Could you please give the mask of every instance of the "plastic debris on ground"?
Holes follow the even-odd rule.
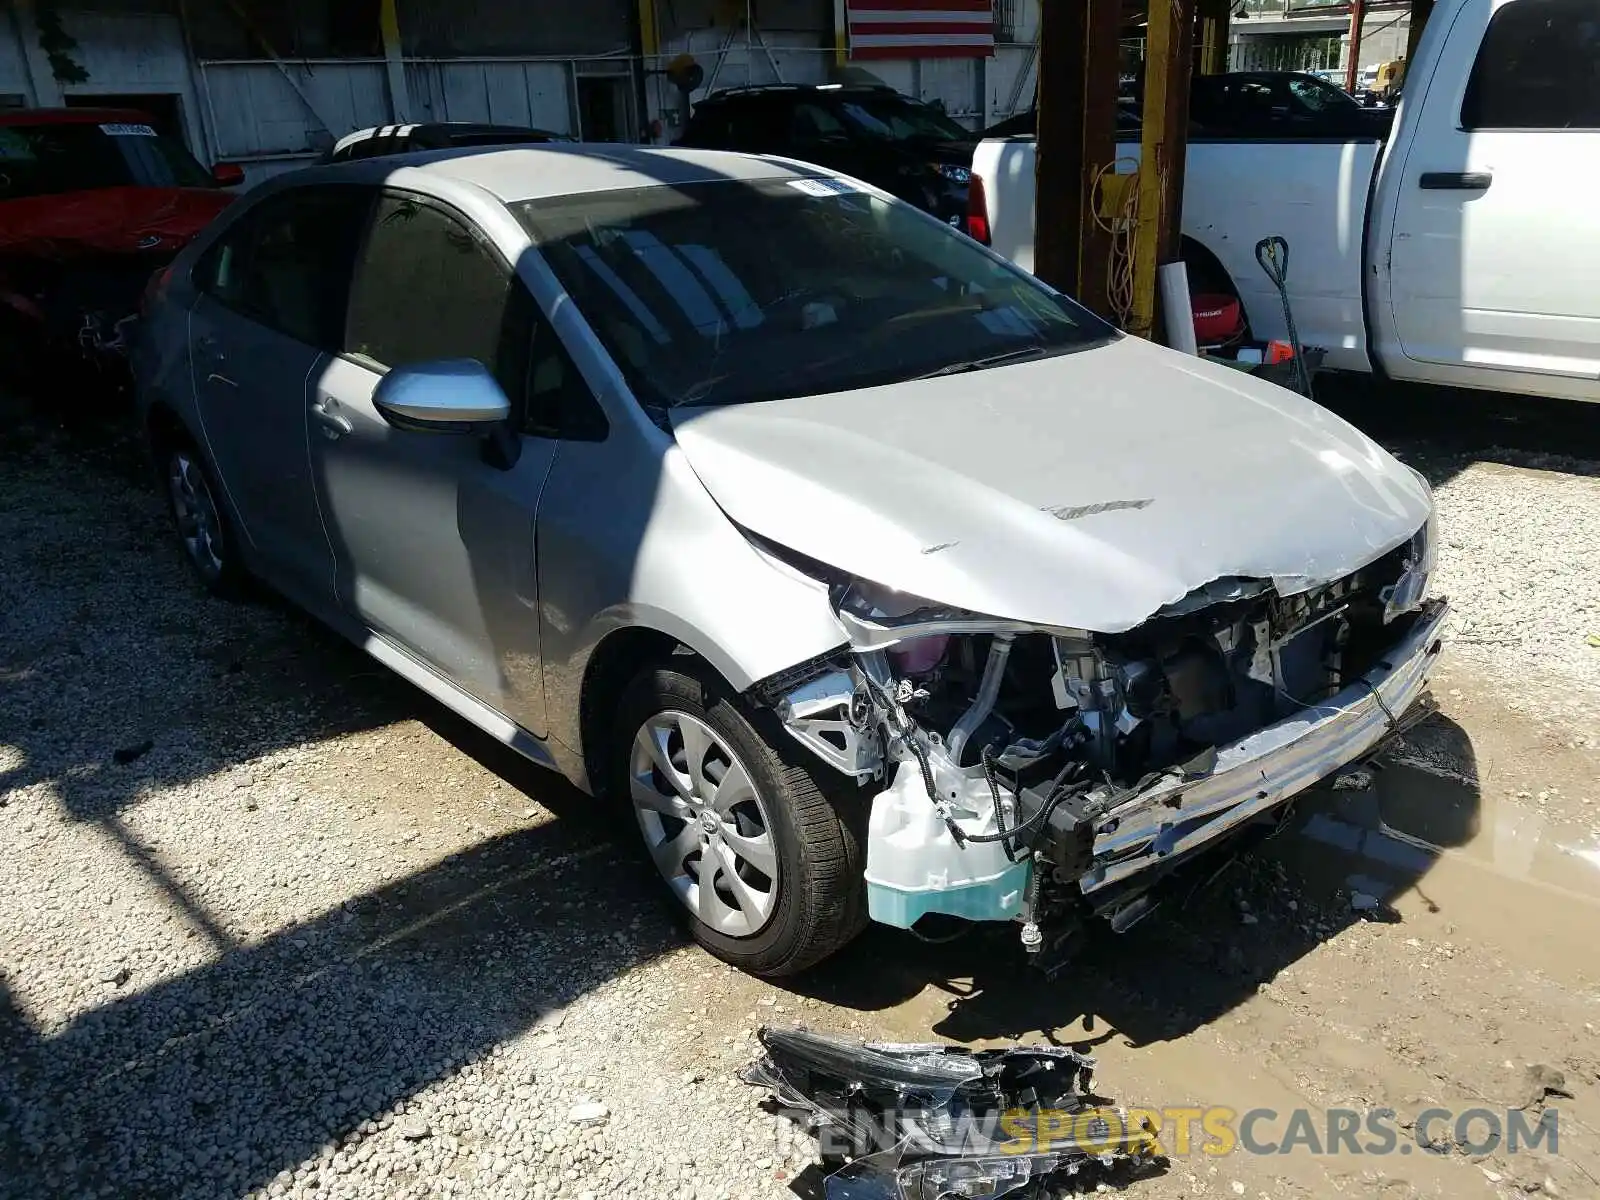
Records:
[[[983,1050],[936,1044],[864,1044],[792,1028],[764,1027],[757,1032],[764,1054],[739,1072],[742,1082],[769,1090],[778,1111],[816,1135],[824,1164],[835,1168],[825,1181],[825,1200],[939,1200],[975,1197],[1039,1200],[1089,1189],[1105,1175],[1095,1167],[1136,1174],[1165,1167],[1157,1152],[1156,1131],[1145,1118],[1133,1116],[1093,1092],[1094,1060],[1067,1048],[1046,1046]]]

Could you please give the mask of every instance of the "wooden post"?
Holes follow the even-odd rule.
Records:
[[[1151,338],[1156,327],[1157,266],[1178,259],[1181,240],[1181,207],[1188,120],[1188,102],[1194,47],[1195,0],[1157,0],[1151,3],[1147,33],[1140,169],[1138,226],[1134,248],[1134,297],[1128,332]]]
[[[1116,137],[1115,118],[1119,68],[1120,0],[1080,0],[1076,3],[1049,2],[1042,4],[1038,64],[1035,203],[1035,275],[1052,286],[1074,296],[1103,317],[1112,315],[1108,292],[1111,237],[1094,221],[1094,182],[1098,171],[1114,161]]]
[[[1035,275],[1050,286],[1073,295],[1078,289],[1082,229],[1087,225],[1083,197],[1083,136],[1086,87],[1086,5],[1058,2],[1040,4],[1035,167]]]
[[[1121,0],[1088,0],[1084,52],[1086,59],[1082,131],[1082,189],[1077,298],[1098,315],[1111,319],[1114,315],[1110,299],[1110,259],[1113,237],[1095,221],[1095,179],[1102,170],[1109,170],[1116,157],[1116,125],[1120,70]]]
[[[1201,48],[1199,66],[1202,74],[1220,74],[1228,71],[1230,21],[1232,0],[1201,0],[1200,15],[1200,38]]]
[[[1346,69],[1346,77],[1345,90],[1353,95],[1356,89],[1359,73],[1359,59],[1362,41],[1365,12],[1365,0],[1351,0],[1349,43],[1349,57]]]

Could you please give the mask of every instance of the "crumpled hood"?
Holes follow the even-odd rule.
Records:
[[[1349,424],[1295,393],[1127,337],[1114,344],[1024,364],[855,391],[745,405],[673,411],[673,427],[679,446],[713,497],[735,522],[767,539],[866,580],[954,608],[1027,622],[1109,632],[1125,631],[1204,584],[1225,577],[1271,578],[1284,595],[1344,576],[1413,537],[1431,512],[1431,494],[1422,480]]]

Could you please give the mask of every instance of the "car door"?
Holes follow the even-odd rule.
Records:
[[[543,694],[539,671],[534,519],[539,492],[555,455],[556,440],[522,437],[520,455],[508,469],[489,464],[481,436],[405,431],[389,425],[372,404],[374,389],[387,371],[404,365],[448,359],[475,359],[493,370],[519,413],[525,405],[526,375],[535,311],[533,300],[485,235],[460,213],[422,196],[388,190],[378,199],[356,263],[341,354],[329,358],[312,385],[312,408],[328,422],[312,440],[312,463],[324,524],[334,552],[337,599],[348,612],[480,700],[537,734],[543,733]]]
[[[193,277],[199,295],[189,317],[190,362],[201,436],[254,555],[256,569],[270,582],[313,610],[326,607],[332,594],[333,560],[320,520],[308,459],[307,388],[320,361],[338,346],[350,267],[373,193],[369,187],[335,185],[291,189],[264,200],[237,220],[201,257]]]
[[[1420,106],[1417,128],[1401,175],[1391,248],[1391,310],[1404,356],[1420,362],[1562,376],[1600,377],[1600,247],[1590,186],[1600,155],[1600,6],[1593,0],[1479,0],[1459,10],[1433,72],[1406,101]]]

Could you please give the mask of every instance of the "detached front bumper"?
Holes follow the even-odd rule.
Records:
[[[1136,876],[1171,863],[1221,837],[1365,755],[1405,727],[1408,711],[1425,694],[1429,673],[1440,651],[1439,632],[1449,606],[1441,599],[1425,603],[1409,629],[1375,669],[1328,700],[1222,748],[1210,768],[1199,774],[1168,773],[1103,813],[1095,820],[1091,868],[1078,879],[1082,891],[1096,909],[1110,907],[1138,889]]]

